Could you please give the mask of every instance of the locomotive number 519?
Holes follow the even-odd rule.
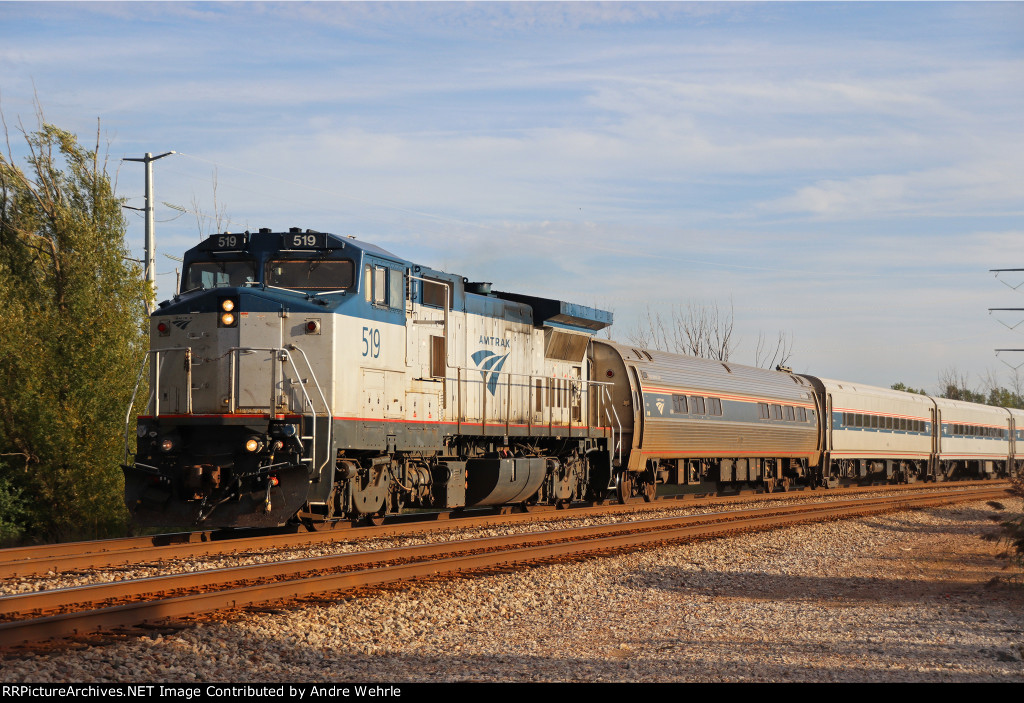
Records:
[[[381,343],[380,338],[380,330],[375,328],[362,327],[362,333],[363,349],[362,356],[367,357],[378,358],[380,354]]]

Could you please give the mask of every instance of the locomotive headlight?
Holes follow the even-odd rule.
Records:
[[[163,438],[159,444],[160,450],[166,453],[172,451],[175,445],[173,440],[170,438]]]
[[[218,323],[218,327],[233,327],[237,326],[238,319],[237,315],[239,305],[237,296],[219,298]]]
[[[246,441],[245,449],[250,452],[256,452],[263,446],[260,440],[256,438],[251,438]]]

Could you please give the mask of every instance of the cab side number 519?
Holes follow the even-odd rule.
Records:
[[[380,348],[381,346],[379,329],[373,329],[366,327],[362,327],[362,333],[363,351],[361,356],[376,358],[380,357]]]

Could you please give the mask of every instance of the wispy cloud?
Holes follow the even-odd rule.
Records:
[[[115,154],[175,149],[188,155],[162,161],[155,170],[160,201],[211,208],[212,172],[232,220],[254,227],[295,225],[358,234],[412,258],[515,289],[578,300],[612,299],[623,328],[645,304],[732,297],[747,330],[790,329],[806,369],[888,385],[888,363],[913,385],[926,385],[940,354],[963,367],[984,365],[993,346],[985,338],[984,301],[998,305],[1005,289],[984,272],[1009,260],[1024,266],[1019,221],[1024,205],[1024,144],[1019,125],[1024,109],[1024,5],[1017,3],[312,3],[0,3],[0,96],[7,116],[30,115],[34,86],[51,121],[89,136],[99,115],[116,137]],[[191,217],[160,224],[160,241],[179,250],[198,237]],[[128,168],[119,177],[124,194],[141,197],[141,173]]]

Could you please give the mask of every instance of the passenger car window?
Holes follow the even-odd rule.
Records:
[[[673,401],[673,412],[677,414],[687,414],[688,412],[687,396],[673,395],[672,399]]]

